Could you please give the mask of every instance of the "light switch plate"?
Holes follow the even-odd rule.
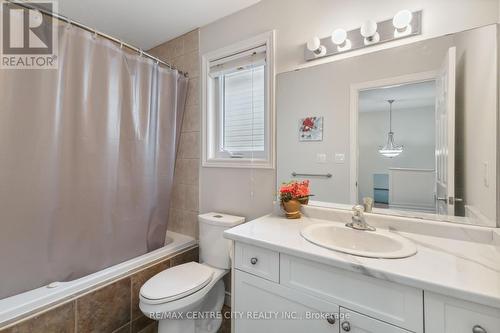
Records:
[[[336,153],[335,156],[335,162],[338,163],[344,163],[345,161],[345,154],[341,153]]]
[[[485,187],[489,187],[489,169],[488,162],[484,161],[486,162],[483,162],[483,182]]]
[[[326,153],[317,153],[316,158],[317,163],[326,163],[327,157]]]

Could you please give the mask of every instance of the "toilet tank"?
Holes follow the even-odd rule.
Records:
[[[243,223],[245,219],[241,217],[218,213],[206,213],[198,216],[199,228],[199,238],[200,262],[205,263],[211,266],[222,269],[230,269],[230,257],[231,241],[224,238],[222,233],[226,230]]]

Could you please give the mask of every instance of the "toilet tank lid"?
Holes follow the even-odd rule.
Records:
[[[198,216],[200,222],[219,226],[226,227],[232,227],[240,224],[244,222],[246,218],[242,217],[225,214],[214,212],[203,214]]]

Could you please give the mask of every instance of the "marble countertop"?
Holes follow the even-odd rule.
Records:
[[[496,229],[435,222],[410,221],[403,218],[382,221],[380,217],[367,218],[368,223],[398,234],[411,240],[417,245],[418,253],[412,257],[400,259],[378,259],[359,257],[334,251],[314,245],[300,236],[300,229],[314,223],[344,223],[351,218],[349,214],[340,213],[334,216],[327,212],[314,213],[314,208],[309,215],[296,220],[289,220],[279,215],[268,215],[238,226],[225,232],[225,238],[267,248],[273,250],[378,278],[469,301],[500,308],[500,234]]]

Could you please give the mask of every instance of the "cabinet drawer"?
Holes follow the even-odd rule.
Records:
[[[425,292],[424,296],[425,302],[425,317],[426,333],[473,333],[477,332],[492,333],[500,333],[500,309],[496,309],[489,307],[444,296],[432,293]]]
[[[280,260],[280,283],[288,287],[308,293],[367,315],[368,316],[417,333],[423,333],[423,291],[418,289],[371,277],[303,259],[282,254]]]
[[[309,295],[295,291],[264,279],[236,270],[235,274],[234,314],[240,314],[233,318],[234,332],[239,333],[302,333],[306,332],[317,333],[339,333],[339,306]],[[262,319],[263,314],[268,316]]]
[[[361,333],[411,333],[408,331],[400,328],[368,317],[350,310],[342,308],[340,308],[340,332]]]
[[[235,268],[274,282],[279,282],[279,253],[266,249],[250,245],[237,242],[235,246]]]

